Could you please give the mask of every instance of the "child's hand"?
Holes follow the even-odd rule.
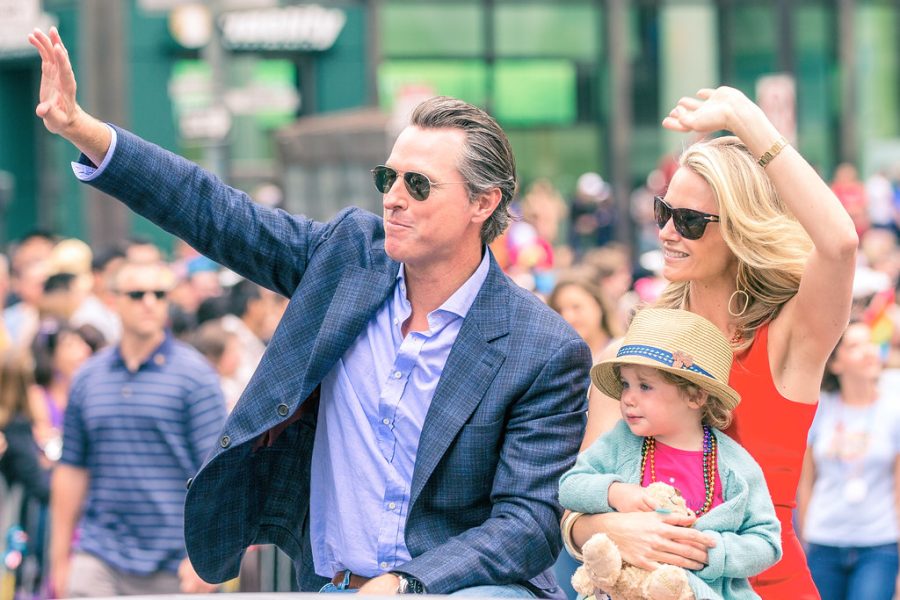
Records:
[[[608,501],[610,506],[618,512],[651,512],[659,508],[659,504],[651,497],[647,490],[639,485],[619,482],[613,482],[608,489]]]

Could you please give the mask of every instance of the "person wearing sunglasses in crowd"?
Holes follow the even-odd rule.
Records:
[[[418,106],[384,164],[373,169],[375,187],[383,196],[383,216],[350,207],[325,224],[263,207],[190,162],[87,115],[76,103],[74,74],[57,31],[30,35],[44,62],[38,115],[49,130],[60,134],[84,152],[76,168],[80,176],[220,263],[291,300],[259,366],[220,434],[218,444],[189,486],[185,517],[187,549],[198,574],[212,582],[236,576],[243,550],[251,544],[276,543],[294,559],[300,589],[375,594],[415,593],[563,597],[550,569],[562,546],[556,488],[559,477],[572,465],[584,425],[590,349],[558,315],[503,274],[486,246],[506,228],[516,181],[515,163],[507,137],[494,120],[480,109],[449,97],[432,98]]]
[[[167,332],[168,305],[167,296],[174,283],[174,274],[162,263],[124,263],[113,277],[116,296],[115,308],[122,325],[120,341],[85,360],[72,381],[64,417],[62,453],[51,477],[50,577],[56,597],[112,596],[142,594],[167,594],[215,591],[196,575],[185,555],[183,531],[184,480],[194,473],[215,443],[225,417],[225,405],[217,376],[203,356]]]
[[[770,122],[760,108],[738,90],[724,87],[700,90],[696,97],[683,97],[662,123],[673,131],[705,133],[726,130],[736,135],[697,142],[686,149],[664,197],[655,199],[655,213],[665,260],[663,275],[670,283],[657,303],[659,307],[687,309],[711,320],[730,340],[736,355],[729,383],[744,398],[727,433],[740,442],[762,467],[782,528],[783,559],[751,581],[756,592],[765,599],[805,599],[818,597],[790,519],[808,434],[819,395],[818,385],[828,358],[848,321],[858,240],[851,219],[825,183]],[[699,570],[708,562],[709,539],[676,518],[652,514],[610,514],[578,516],[568,529],[576,549],[595,532],[606,532],[622,550],[624,560],[646,569],[664,563]],[[602,433],[599,425],[617,405],[593,390],[583,450]]]

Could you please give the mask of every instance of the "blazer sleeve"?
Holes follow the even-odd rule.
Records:
[[[716,545],[708,550],[708,565],[694,573],[701,579],[709,582],[721,578],[744,578],[757,575],[780,560],[782,555],[781,536],[781,528],[762,472],[759,466],[747,455],[749,462],[741,471],[746,478],[749,489],[749,498],[741,527],[738,531],[715,531],[704,528],[703,533],[714,539]]]
[[[583,513],[606,513],[615,510],[609,505],[608,496],[609,486],[615,482],[623,482],[627,480],[621,473],[621,467],[618,463],[618,451],[625,442],[626,438],[621,428],[627,427],[621,420],[615,428],[604,434],[579,456],[574,467],[561,477],[559,488],[559,499],[563,508]]]
[[[326,225],[308,219],[265,207],[253,201],[243,192],[227,186],[215,176],[189,161],[118,127],[114,127],[117,137],[115,151],[103,171],[89,181],[91,185],[121,201],[133,210],[188,243],[198,251],[258,284],[290,297],[303,275],[309,255],[326,231]],[[83,164],[92,164],[83,154],[78,161]]]
[[[584,429],[590,352],[581,339],[571,339],[560,347],[546,363],[525,394],[511,405],[491,493],[492,507],[491,516],[480,524],[415,557],[397,569],[421,580],[430,594],[444,594],[475,585],[521,583],[534,578],[553,564],[561,549],[560,521],[562,510],[557,501],[558,478],[573,464]]]

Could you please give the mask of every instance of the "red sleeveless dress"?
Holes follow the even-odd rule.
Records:
[[[782,528],[783,557],[777,564],[750,580],[753,590],[765,600],[803,600],[820,598],[809,572],[803,550],[793,529],[792,514],[809,429],[817,406],[789,401],[779,393],[772,378],[767,348],[769,324],[758,328],[753,345],[742,354],[736,357],[730,375],[729,383],[743,398],[735,411],[733,423],[726,433],[739,442],[761,466]]]

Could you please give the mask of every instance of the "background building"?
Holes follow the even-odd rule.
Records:
[[[35,24],[58,23],[76,64],[82,105],[101,118],[122,124],[159,144],[206,164],[236,186],[274,201],[272,183],[282,190],[286,208],[327,218],[341,203],[320,205],[315,198],[336,194],[348,203],[377,206],[377,192],[365,185],[369,159],[390,143],[393,114],[401,114],[425,94],[451,94],[490,109],[511,136],[524,184],[546,176],[568,195],[581,172],[597,171],[610,181],[620,206],[664,154],[679,150],[685,138],[662,131],[659,122],[679,96],[719,83],[736,86],[766,105],[812,163],[827,176],[841,159],[855,162],[865,175],[900,158],[900,75],[898,44],[900,3],[886,0],[354,0],[307,3],[271,0],[210,0],[191,10],[178,0],[0,0],[0,172],[0,243],[37,226],[102,245],[135,232],[166,243],[166,235],[73,180],[67,169],[74,152],[67,144],[45,133],[34,115],[40,64],[23,39]],[[379,131],[363,151],[347,143],[357,129]],[[308,163],[318,147],[295,151],[307,139],[317,139],[328,161]],[[292,121],[360,109],[357,121],[349,117]],[[380,122],[372,107],[387,115]]]

